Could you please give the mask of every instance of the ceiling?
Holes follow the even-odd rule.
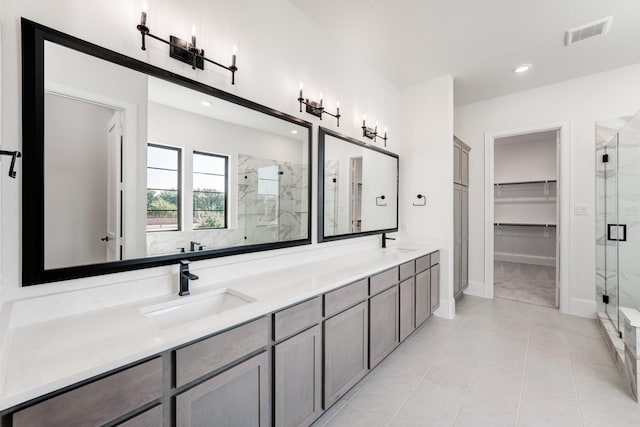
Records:
[[[288,0],[316,22],[328,37],[333,37],[400,89],[450,73],[455,78],[455,102],[457,106],[624,66],[640,62],[640,1],[636,0],[321,0]],[[566,30],[609,16],[614,16],[609,34],[579,42],[568,47],[564,47],[564,34]],[[534,68],[523,74],[515,74],[511,70],[521,63],[532,63]]]
[[[494,142],[496,145],[500,145],[522,143],[531,143],[546,142],[551,141],[555,142],[557,138],[557,130],[553,130],[549,131],[545,131],[532,133],[513,136],[500,138],[496,138]]]

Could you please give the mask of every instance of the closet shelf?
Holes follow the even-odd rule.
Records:
[[[502,222],[496,222],[495,221],[494,226],[518,226],[539,227],[556,227],[556,224],[548,223],[524,223]]]
[[[512,185],[533,184],[538,184],[555,183],[558,181],[554,179],[555,180],[547,180],[529,181],[525,181],[505,182],[498,182],[494,183],[495,186],[506,185]]]
[[[556,197],[554,196],[546,197],[548,196],[542,196],[538,197],[495,197],[494,200],[497,203],[537,203],[556,202]]]

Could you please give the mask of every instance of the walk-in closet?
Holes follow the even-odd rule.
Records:
[[[557,247],[558,189],[557,156],[558,136],[555,130],[495,139],[494,153],[494,297],[550,307],[558,307],[557,276]]]

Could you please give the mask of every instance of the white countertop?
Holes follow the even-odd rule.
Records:
[[[383,249],[371,249],[340,257],[330,258],[271,272],[196,288],[192,292],[192,296],[224,288],[228,288],[257,299],[252,303],[164,330],[140,312],[141,308],[183,298],[174,294],[20,327],[10,328],[6,331],[6,344],[0,351],[0,411],[21,403],[133,362],[280,309],[437,250],[437,247],[415,246],[413,250]]]

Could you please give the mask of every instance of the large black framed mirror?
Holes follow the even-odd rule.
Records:
[[[365,144],[357,140],[320,126],[318,138],[319,155],[318,160],[318,238],[320,242],[398,231],[398,211],[399,155],[375,146]]]
[[[23,104],[22,282],[23,286],[171,264],[183,259],[195,260],[311,244],[311,123],[22,18]]]

